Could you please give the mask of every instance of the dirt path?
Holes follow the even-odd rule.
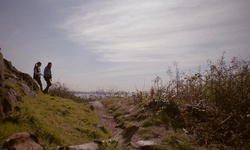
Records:
[[[107,112],[106,111],[103,105],[100,101],[93,101],[88,103],[90,104],[88,105],[92,105],[95,109],[97,113],[98,117],[99,124],[103,126],[109,130],[111,133],[113,138],[114,137],[118,135],[122,132],[122,129],[120,128],[116,128],[117,124],[118,125],[115,121],[112,115]]]
[[[120,125],[118,124],[117,124],[112,115],[108,113],[103,105],[100,101],[96,100],[96,101],[89,102],[88,104],[93,106],[95,110],[97,113],[99,124],[103,126],[108,129],[111,133],[113,138],[119,137],[124,130],[116,126]],[[135,133],[132,138],[129,145],[126,145],[128,149],[129,148],[131,150],[135,149],[136,146],[138,148],[135,143],[136,143],[141,140],[142,140],[140,136],[136,133]]]

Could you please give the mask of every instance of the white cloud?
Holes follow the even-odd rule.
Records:
[[[130,86],[133,90],[134,85],[143,85],[144,79],[151,81],[157,75],[163,75],[169,66],[172,66],[174,61],[179,62],[180,69],[194,69],[201,65],[205,65],[208,59],[214,60],[219,58],[224,50],[227,57],[238,56],[246,57],[249,56],[250,24],[250,0],[211,0],[207,1],[199,0],[117,0],[99,1],[101,0],[78,1],[54,0],[56,1],[41,1],[32,3],[26,2],[22,2],[21,8],[16,2],[5,1],[16,5],[12,6],[6,5],[6,8],[0,9],[2,18],[1,22],[5,26],[0,26],[1,30],[0,38],[4,40],[6,44],[9,48],[6,54],[7,58],[12,58],[17,65],[25,71],[32,71],[33,64],[38,60],[44,61],[44,66],[48,61],[52,61],[55,65],[53,69],[55,77],[71,83],[81,84],[82,90],[99,87],[103,87],[124,82],[124,88]],[[31,54],[30,61],[23,62],[24,56]],[[11,37],[11,34],[15,35],[15,39]],[[58,23],[57,28],[53,28]],[[29,16],[25,14],[34,14]]]
[[[202,48],[201,44],[215,49],[212,44],[221,43],[229,44],[233,40],[240,38],[241,35],[236,33],[241,30],[237,26],[242,19],[238,18],[237,9],[242,7],[239,2],[231,4],[224,1],[220,3],[215,1],[210,2],[192,1],[178,1],[180,2],[159,0],[157,1],[118,1],[100,2],[100,4],[96,4],[89,8],[84,5],[78,7],[73,15],[61,26],[70,32],[69,38],[74,41],[89,47],[95,52],[99,54],[99,61],[110,62],[129,62],[162,61],[161,56],[166,56],[180,53],[184,55],[189,53],[197,47]],[[231,33],[236,34],[230,37]]]

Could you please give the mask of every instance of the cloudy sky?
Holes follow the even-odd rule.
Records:
[[[249,59],[250,55],[250,0],[176,0],[0,0],[0,43],[4,57],[10,61],[18,70],[33,75],[33,65],[38,61],[42,62],[42,70],[50,60],[53,64],[52,72],[53,74],[53,82],[57,82],[65,83],[74,90],[89,91],[94,91],[100,89],[113,89],[129,91],[142,90],[148,90],[153,84],[152,80],[157,76],[161,76],[164,81],[168,79],[166,72],[170,66],[174,70],[173,62],[177,62],[181,71],[190,72],[200,67],[205,70],[208,59],[215,61],[220,58],[224,51],[227,60],[235,56],[245,59]]]

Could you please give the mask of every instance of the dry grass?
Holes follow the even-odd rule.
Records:
[[[71,90],[66,84],[58,82],[54,83],[53,83],[49,91],[49,94],[60,97],[65,98],[67,98],[73,100],[77,102],[83,102],[87,100],[81,97],[76,96],[74,92],[74,91]]]
[[[119,120],[125,124],[137,117],[143,115],[147,117],[138,118],[138,123],[145,128],[143,129],[148,133],[143,132],[144,135],[154,135],[154,133],[148,129],[154,126],[164,126],[167,131],[172,130],[177,133],[176,138],[184,134],[190,136],[196,146],[210,149],[214,145],[220,145],[223,147],[238,149],[246,149],[250,148],[250,77],[250,61],[243,60],[238,58],[232,58],[229,64],[226,63],[223,56],[215,63],[208,61],[208,69],[204,71],[199,70],[192,75],[186,75],[185,73],[181,73],[176,63],[175,62],[176,68],[175,73],[169,69],[167,73],[171,79],[164,85],[161,78],[157,77],[154,84],[148,94],[143,94],[143,92],[138,92],[138,94],[132,98],[117,99],[109,99],[104,101],[110,112],[114,114]],[[135,107],[140,110],[145,109],[136,114],[130,115],[129,114],[133,113],[128,111],[131,107]],[[191,141],[187,141],[184,145],[188,146]],[[184,149],[182,147],[177,146],[177,149]],[[172,138],[172,144],[176,142]],[[172,145],[169,141],[168,144]]]

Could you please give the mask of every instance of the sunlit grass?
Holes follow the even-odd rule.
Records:
[[[0,140],[2,141],[11,135],[18,132],[24,131],[28,131],[36,134],[39,138],[40,142],[48,148],[54,148],[59,145],[71,145],[80,144],[91,141],[100,139],[101,140],[106,139],[110,136],[102,132],[102,131],[95,128],[93,124],[98,124],[98,121],[95,112],[90,110],[87,106],[75,102],[71,100],[53,96],[41,94],[39,94],[37,98],[23,97],[22,107],[20,112],[10,114],[8,121],[0,125]]]

